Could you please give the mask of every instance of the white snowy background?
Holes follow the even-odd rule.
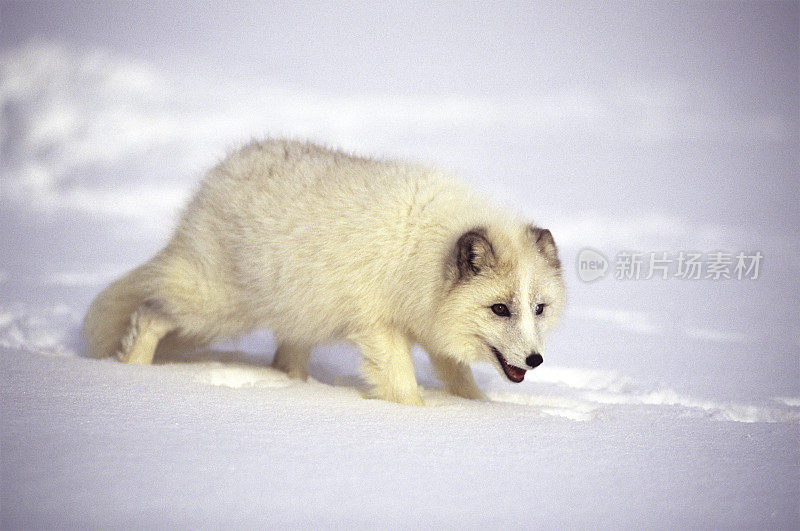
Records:
[[[799,208],[800,50],[798,3],[477,3],[235,3],[3,2],[0,6],[0,522],[2,528],[336,526],[417,528],[690,527],[797,528],[800,524],[800,271]],[[417,409],[363,398],[356,351],[345,343],[317,348],[307,384],[289,380],[268,367],[275,344],[267,331],[222,344],[189,359],[168,359],[148,368],[87,359],[77,330],[90,299],[111,279],[154,254],[166,241],[177,214],[205,169],[242,141],[268,135],[307,138],[363,153],[428,162],[456,172],[495,200],[551,229],[561,250],[570,297],[562,327],[549,338],[544,365],[513,386],[488,365],[474,369],[491,402],[466,401],[443,394],[423,354],[417,353],[417,372],[428,406]],[[614,257],[622,251],[763,253],[758,279],[616,280]],[[576,254],[589,246],[611,260],[605,278],[586,284],[577,277]]]

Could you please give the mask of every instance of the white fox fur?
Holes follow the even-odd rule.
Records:
[[[84,334],[91,354],[98,357],[117,355],[125,363],[150,363],[157,349],[195,347],[260,328],[271,328],[279,342],[273,365],[295,377],[305,378],[312,346],[345,338],[356,344],[364,357],[363,372],[375,397],[407,404],[421,404],[409,348],[416,342],[425,349],[448,391],[469,398],[482,397],[467,363],[488,360],[515,382],[531,353],[541,353],[544,333],[556,322],[564,302],[564,289],[556,249],[549,231],[528,225],[491,206],[450,177],[438,171],[414,165],[361,158],[308,143],[278,140],[249,143],[210,170],[183,214],[169,243],[156,256],[111,284],[93,301],[84,321]]]

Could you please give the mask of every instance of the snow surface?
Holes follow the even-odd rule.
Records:
[[[64,356],[35,356],[26,351],[8,350],[3,355],[3,528],[34,527],[178,526],[182,527],[269,526],[470,527],[680,526],[789,527],[797,520],[797,424],[741,423],[731,419],[756,420],[765,410],[740,411],[719,403],[713,412],[691,404],[672,405],[675,398],[657,394],[643,400],[637,394],[604,390],[618,383],[567,377],[568,385],[530,385],[523,392],[495,391],[489,403],[475,403],[426,390],[427,408],[406,407],[364,398],[352,384],[298,383],[266,367],[227,360],[134,367]]]
[[[487,72],[478,89],[443,90],[439,74],[459,81],[471,72],[458,65],[435,75],[382,72],[392,89],[376,91],[372,71],[350,58],[353,76],[368,89],[344,89],[328,69],[317,83],[294,84],[225,70],[231,56],[252,57],[252,45],[217,56],[185,31],[164,55],[199,49],[172,63],[114,30],[90,43],[74,37],[40,39],[50,13],[28,14],[32,30],[17,42],[26,5],[4,5],[0,23],[0,120],[0,528],[329,526],[333,527],[800,527],[800,280],[798,129],[797,29],[778,3],[754,16],[745,4],[691,7],[710,42],[697,42],[684,5],[674,18],[626,7],[628,29],[580,30],[547,12],[531,39],[551,44],[551,62],[516,54],[516,17],[490,15],[489,36],[503,44],[513,64],[497,66],[495,52],[440,41],[436,30],[416,30]],[[292,381],[269,367],[275,342],[267,330],[226,342],[193,356],[161,359],[149,368],[87,359],[77,329],[87,305],[104,284],[158,251],[201,172],[241,140],[267,134],[306,137],[366,153],[430,162],[459,173],[475,187],[553,230],[565,268],[570,300],[563,324],[548,340],[544,364],[513,386],[488,365],[475,367],[476,379],[491,401],[469,401],[444,395],[423,353],[414,353],[426,407],[414,408],[364,398],[356,351],[345,343],[316,349],[308,382]],[[760,251],[766,256],[759,280],[615,280],[613,274],[586,284],[576,274],[576,256],[588,246],[612,258],[621,251]],[[312,55],[341,38],[335,13],[324,13],[319,39],[303,50]],[[62,31],[94,32],[75,14]],[[579,19],[615,20],[612,12],[574,14]],[[601,57],[590,51],[621,40],[623,45]],[[118,6],[116,28],[128,25],[127,7]],[[631,48],[659,58],[636,64]],[[447,23],[476,30],[453,11]],[[617,61],[635,61],[631,71],[615,71]],[[586,60],[569,55],[574,48],[588,51]],[[410,58],[390,56],[395,67]]]

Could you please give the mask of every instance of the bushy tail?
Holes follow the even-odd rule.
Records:
[[[129,272],[105,288],[92,302],[83,321],[83,335],[88,347],[87,354],[91,357],[100,358],[114,355],[121,349],[121,340],[130,326],[131,316],[147,299],[147,292],[145,279],[147,268],[147,263]]]

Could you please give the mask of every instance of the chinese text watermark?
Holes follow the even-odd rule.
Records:
[[[577,270],[579,278],[587,283],[605,277],[607,273],[613,272],[613,277],[618,280],[647,280],[655,278],[665,280],[672,278],[683,280],[758,280],[763,258],[761,251],[747,252],[728,252],[722,251],[706,252],[681,251],[676,253],[660,252],[637,252],[623,251],[616,254],[613,264],[602,252],[589,248],[584,248],[579,252],[577,260]]]

